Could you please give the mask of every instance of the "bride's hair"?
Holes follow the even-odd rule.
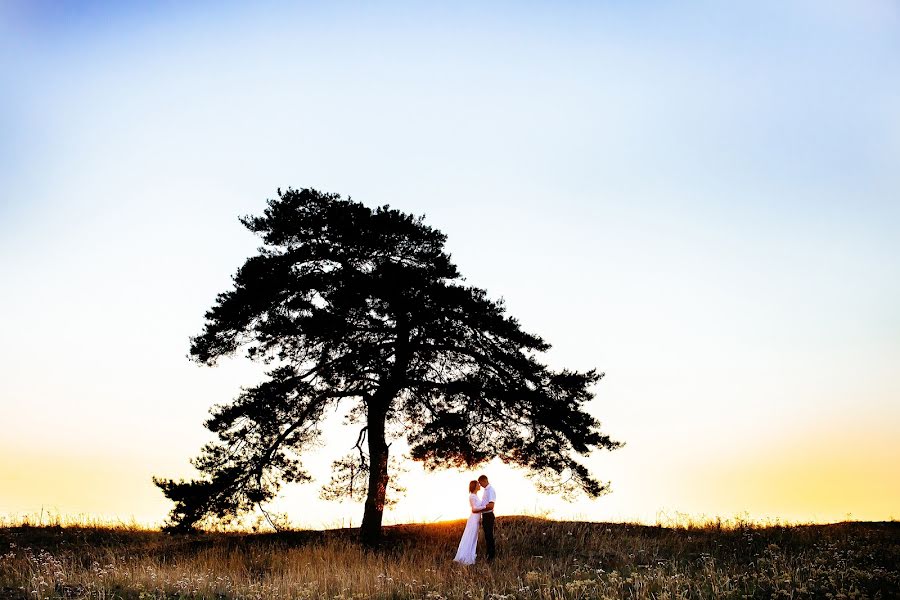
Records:
[[[476,492],[478,488],[478,481],[476,480],[472,480],[469,484],[469,492],[472,493],[476,493]]]

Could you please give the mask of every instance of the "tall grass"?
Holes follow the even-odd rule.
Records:
[[[464,521],[388,527],[383,549],[370,553],[356,544],[356,530],[296,531],[268,534],[207,533],[185,536],[173,536],[123,523],[116,526],[17,526],[0,529],[0,598],[274,598],[325,598],[344,600],[363,598],[479,598],[497,600],[524,598],[825,598],[900,598],[900,523],[852,523],[812,526],[764,526],[743,522],[684,523],[676,527],[550,521],[531,517],[505,517],[497,520],[498,560],[492,565],[459,566],[451,561],[464,525]]]

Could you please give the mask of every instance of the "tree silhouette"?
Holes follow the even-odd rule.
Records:
[[[582,408],[593,396],[589,388],[603,376],[597,372],[553,371],[534,358],[551,347],[538,336],[524,332],[500,302],[489,300],[484,290],[466,285],[443,247],[447,236],[415,217],[384,206],[374,209],[336,195],[309,189],[278,191],[261,216],[240,218],[265,244],[235,273],[232,289],[218,295],[200,335],[191,339],[191,358],[208,366],[243,349],[248,357],[271,365],[266,381],[244,390],[229,404],[214,407],[205,426],[218,436],[192,463],[204,476],[194,481],[153,480],[175,504],[169,516],[170,528],[191,528],[206,518],[230,518],[274,497],[282,483],[310,481],[300,462],[304,451],[321,437],[320,422],[327,410],[346,403],[350,422],[360,427],[358,465],[352,455],[334,463],[339,471],[326,495],[346,485],[359,487],[361,474],[367,481],[361,540],[370,545],[378,542],[389,481],[390,426],[399,424],[413,460],[424,462],[425,468],[472,467],[496,457],[524,468],[545,488],[579,490],[594,498],[608,491],[576,458],[597,449],[614,449],[621,445],[600,432],[599,423]]]

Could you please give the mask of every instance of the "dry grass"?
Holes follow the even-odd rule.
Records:
[[[0,598],[257,598],[483,598],[488,599],[545,598],[900,598],[900,522],[795,526],[760,526],[743,522],[669,527],[551,521],[527,517],[498,518],[497,531],[499,555],[495,565],[478,564],[467,568],[450,562],[464,525],[462,521],[425,525],[406,525],[387,528],[384,550],[369,553],[355,544],[355,530],[269,534],[210,533],[187,536],[172,536],[134,526],[0,527]]]

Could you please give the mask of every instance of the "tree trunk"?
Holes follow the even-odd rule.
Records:
[[[367,432],[370,468],[367,497],[364,508],[364,514],[360,529],[360,538],[362,543],[367,546],[373,547],[379,544],[381,537],[381,530],[388,479],[388,462],[389,450],[385,436],[385,430],[386,412],[379,407],[370,405],[368,412]]]
[[[381,540],[381,530],[387,487],[389,479],[388,470],[389,450],[385,433],[387,416],[395,396],[404,385],[400,382],[405,382],[410,359],[409,328],[408,317],[404,311],[397,314],[397,345],[395,351],[395,358],[389,377],[369,399],[367,406],[367,429],[370,473],[367,497],[364,508],[364,514],[360,529],[360,537],[363,544],[370,547],[377,546]]]

